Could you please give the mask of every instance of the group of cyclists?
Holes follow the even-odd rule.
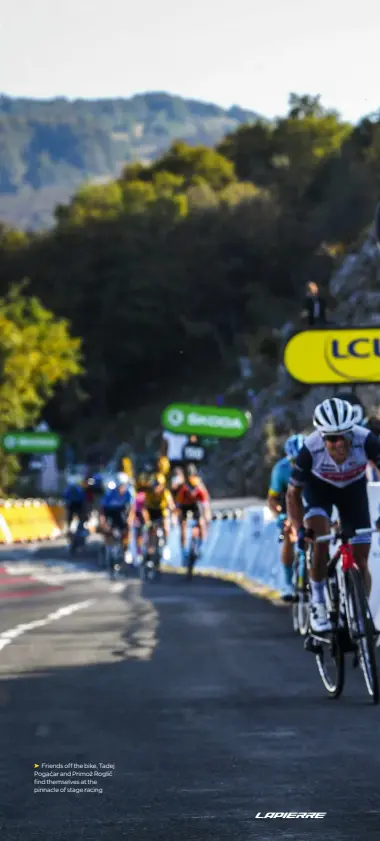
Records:
[[[285,443],[285,456],[273,467],[268,494],[268,504],[277,521],[282,543],[281,554],[285,583],[282,595],[285,602],[294,600],[293,580],[294,550],[330,532],[332,512],[337,510],[340,523],[345,533],[353,535],[356,530],[371,528],[367,492],[367,479],[377,478],[380,467],[379,423],[366,419],[360,403],[343,395],[325,400],[316,407],[313,418],[314,432],[306,436],[299,433],[291,435]],[[149,548],[151,535],[159,528],[163,535],[163,560],[170,559],[169,536],[172,523],[179,523],[183,565],[188,562],[188,518],[192,520],[198,530],[201,546],[205,539],[211,518],[210,495],[194,464],[174,465],[163,455],[155,463],[148,465],[134,477],[132,467],[128,473],[120,472],[104,482],[100,475],[85,479],[73,475],[65,493],[68,525],[76,515],[82,523],[90,506],[96,497],[100,529],[106,544],[115,529],[119,531],[122,543],[129,550],[134,535],[139,562]],[[312,631],[322,633],[330,628],[325,602],[326,570],[328,552],[327,543],[319,542],[314,545],[312,567],[310,571],[311,609],[310,623]],[[352,540],[356,562],[361,571],[368,596],[371,585],[368,560],[371,537],[367,535],[354,535]]]
[[[308,435],[294,434],[285,442],[285,455],[272,469],[268,495],[268,505],[276,517],[282,543],[281,557],[284,571],[285,584],[283,595],[285,601],[292,601],[294,597],[292,577],[294,550],[297,545],[302,550],[309,541],[314,543],[310,573],[311,605],[310,625],[313,632],[322,633],[329,631],[331,626],[325,601],[328,543],[315,542],[316,538],[330,534],[333,511],[337,510],[341,527],[352,539],[355,560],[361,571],[367,596],[370,592],[371,582],[368,561],[371,538],[369,531],[366,535],[355,535],[355,530],[371,528],[367,490],[367,479],[377,478],[380,467],[380,447],[378,424],[365,419],[362,405],[341,397],[326,399],[315,408],[313,419],[314,432]]]
[[[160,456],[155,464],[149,463],[135,477],[132,466],[128,473],[120,471],[107,479],[88,479],[76,474],[70,476],[64,496],[69,531],[74,516],[81,526],[89,515],[89,507],[95,504],[98,514],[100,532],[104,537],[105,547],[111,541],[116,530],[128,557],[128,562],[132,560],[131,545],[134,536],[138,564],[143,561],[145,553],[149,552],[151,535],[158,529],[162,530],[163,538],[162,560],[170,560],[169,539],[171,524],[179,523],[182,561],[185,566],[188,559],[188,518],[192,520],[199,532],[200,545],[204,542],[211,517],[210,495],[194,464],[172,467],[166,456]]]

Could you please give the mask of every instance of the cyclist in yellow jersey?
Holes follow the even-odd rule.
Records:
[[[176,513],[176,507],[171,493],[166,487],[165,475],[158,473],[154,475],[152,481],[145,490],[145,497],[144,506],[149,516],[150,523],[161,521],[166,542],[168,541],[170,525],[170,515]]]

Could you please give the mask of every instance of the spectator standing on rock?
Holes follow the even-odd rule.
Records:
[[[306,287],[307,293],[301,315],[304,320],[306,320],[309,327],[318,327],[326,324],[326,317],[327,307],[325,298],[320,293],[318,285],[314,282],[309,282]]]
[[[204,447],[198,436],[193,434],[185,445],[182,452],[182,457],[184,466],[186,466],[190,463],[194,463],[198,466],[205,462],[205,458],[206,452]]]

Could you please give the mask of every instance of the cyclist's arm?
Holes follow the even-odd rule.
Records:
[[[267,499],[268,506],[271,512],[276,516],[282,511],[281,496],[286,492],[286,485],[284,488],[284,483],[281,474],[281,467],[279,463],[276,463],[273,468],[271,474]]]
[[[212,516],[211,507],[211,500],[209,492],[206,486],[202,483],[203,484],[196,489],[197,492],[195,496],[196,501],[202,504],[204,519],[208,524],[211,520]]]
[[[272,514],[276,516],[282,511],[282,508],[280,498],[280,494],[269,489],[268,493],[267,502],[269,508]]]
[[[312,457],[310,452],[305,445],[298,455],[293,468],[290,479],[286,495],[286,502],[287,512],[293,526],[298,530],[302,528],[303,524],[304,508],[302,500],[302,490],[311,472],[312,462]]]
[[[169,509],[171,513],[173,513],[177,510],[176,507],[173,497],[170,491],[167,491],[166,498],[167,506]]]
[[[136,504],[137,503],[133,502],[130,507],[127,518],[127,524],[130,528],[133,526],[136,514]]]

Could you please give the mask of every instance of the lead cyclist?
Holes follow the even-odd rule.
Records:
[[[297,531],[299,545],[303,548],[305,540],[328,534],[333,506],[338,509],[343,530],[350,535],[358,528],[370,528],[370,518],[367,491],[366,467],[369,460],[380,469],[380,442],[372,432],[356,423],[356,417],[353,407],[346,401],[336,398],[331,398],[318,405],[314,411],[313,424],[316,430],[306,438],[304,446],[297,457],[291,476],[287,493],[287,506],[288,514]],[[327,571],[328,545],[315,543],[310,577],[311,591],[311,629],[318,634],[331,630],[325,602],[325,587]],[[353,549],[356,562],[361,570],[367,595],[371,588],[371,578],[368,566],[368,559],[371,539],[370,535],[353,537]],[[304,507],[302,496],[306,503]]]

